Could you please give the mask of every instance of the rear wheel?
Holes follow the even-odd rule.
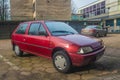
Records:
[[[106,38],[107,34],[107,33],[105,33],[104,35]]]
[[[71,70],[72,65],[70,60],[66,52],[64,51],[59,51],[55,52],[55,54],[53,56],[53,64],[56,69],[60,72],[65,73],[69,73]]]
[[[14,50],[16,55],[22,57],[23,55],[23,51],[21,51],[18,45],[15,45]]]
[[[96,33],[95,37],[100,37],[99,33]]]

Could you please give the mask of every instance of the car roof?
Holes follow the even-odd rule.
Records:
[[[98,25],[86,25],[89,26],[100,26]]]
[[[55,21],[49,20],[43,21],[45,20],[38,20],[36,21],[30,21],[22,22],[19,24],[24,23],[28,23],[39,22],[44,22],[42,23],[47,22],[57,22]]]

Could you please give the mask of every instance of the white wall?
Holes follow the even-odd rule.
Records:
[[[118,0],[106,0],[106,7],[109,8],[110,8],[109,11],[109,15],[113,15],[118,14],[120,10],[119,9]]]

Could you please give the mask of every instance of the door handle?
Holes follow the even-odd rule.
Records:
[[[26,41],[26,39],[23,39],[23,41]]]

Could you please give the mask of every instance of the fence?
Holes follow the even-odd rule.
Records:
[[[7,21],[5,22],[0,22],[0,39],[6,39],[10,38],[11,34],[13,31],[17,26],[20,22],[24,22],[22,21]],[[68,24],[78,31],[80,34],[81,29],[85,27],[86,25],[99,24],[99,22],[89,21],[61,21],[67,23]]]
[[[3,39],[10,38],[10,36],[12,32],[15,28],[21,21],[8,21],[6,22],[0,22],[0,39]]]

